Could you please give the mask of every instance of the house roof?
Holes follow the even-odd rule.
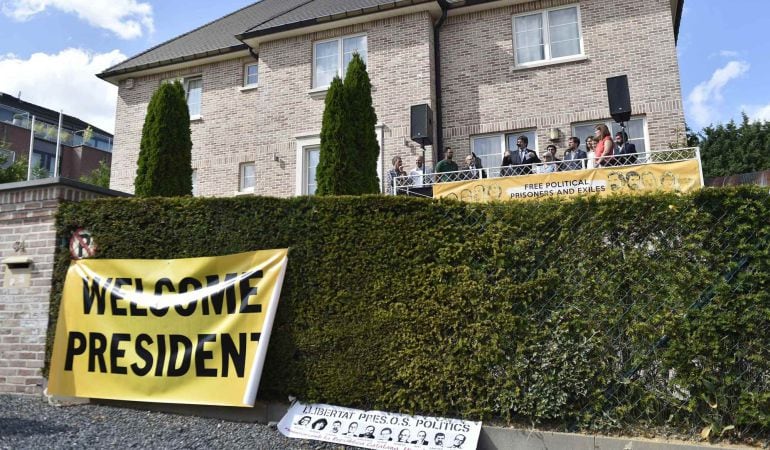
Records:
[[[25,101],[6,93],[0,92],[0,105],[4,105],[20,111],[26,112],[40,120],[53,124],[58,124],[59,112]],[[112,134],[91,124],[71,115],[63,114],[63,127],[70,128],[73,130],[83,130],[90,126],[94,132],[111,138]]]
[[[270,34],[287,29],[297,28],[324,21],[329,21],[354,16],[367,14],[422,3],[434,2],[436,0],[402,0],[398,1],[390,0],[312,0],[307,1],[293,9],[270,20],[254,26],[246,30],[236,37],[241,40],[251,37]]]
[[[236,38],[235,34],[273,19],[294,8],[311,0],[261,0],[256,2],[221,18],[217,19],[191,31],[160,44],[107,69],[97,76],[103,78],[153,67],[162,66],[189,60],[247,49],[247,46]]]
[[[242,40],[272,34],[287,30],[302,28],[315,24],[375,13],[419,4],[441,2],[440,0],[260,0],[243,8],[149,49],[97,74],[100,78],[105,79],[142,70],[165,66],[250,49]],[[677,37],[684,0],[671,0],[674,17],[674,32]],[[497,0],[448,0],[450,9],[493,2]]]

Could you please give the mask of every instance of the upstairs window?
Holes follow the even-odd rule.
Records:
[[[184,81],[185,93],[191,119],[195,119],[200,118],[201,114],[202,86],[202,77],[196,77],[194,78],[186,78]]]
[[[515,54],[515,65],[522,66],[549,61],[556,61],[582,55],[582,39],[580,21],[580,13],[578,5],[569,7],[550,9],[519,15],[513,17],[513,34]]]
[[[252,63],[244,66],[244,72],[243,87],[253,87],[258,85],[259,78],[258,75],[258,63]]]
[[[346,71],[348,65],[352,59],[354,53],[358,53],[366,64],[367,60],[367,39],[366,35],[357,35],[322,41],[314,43],[313,62],[313,88],[322,88],[331,84],[332,79],[336,76],[344,78]]]
[[[200,119],[201,113],[202,89],[202,77],[198,75],[199,76],[185,77],[179,77],[164,79],[160,83],[172,83],[179,81],[183,86],[185,93],[185,97],[188,107],[190,118],[191,120]]]

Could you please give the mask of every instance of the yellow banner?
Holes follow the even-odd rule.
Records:
[[[502,177],[437,184],[433,186],[433,198],[450,198],[470,202],[483,202],[518,200],[528,200],[559,197],[585,196],[589,195],[606,196],[616,193],[637,193],[657,191],[688,192],[702,188],[703,183],[697,159],[679,162],[646,164],[631,166],[556,172],[544,174],[535,174],[511,177]]]
[[[258,251],[225,256],[166,260],[81,260],[72,262],[65,280],[52,357],[48,390],[52,395],[138,401],[229,406],[253,406],[286,268],[288,249]]]

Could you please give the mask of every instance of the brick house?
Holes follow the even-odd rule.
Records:
[[[60,139],[59,177],[77,180],[82,176],[90,174],[103,160],[109,167],[111,160],[113,135],[73,116],[63,115],[61,134],[58,134],[59,112],[25,101],[13,96],[0,92],[0,140],[3,144],[0,149],[8,164],[19,158],[29,159],[32,121],[35,117],[32,156],[33,167],[39,167],[52,177],[55,164],[57,134]],[[90,127],[92,132],[85,132]]]
[[[334,74],[341,74],[354,50],[365,56],[373,87],[373,100],[378,117],[377,134],[381,149],[379,165],[381,181],[394,155],[402,156],[409,171],[420,148],[410,140],[410,105],[429,103],[435,115],[434,146],[428,148],[428,165],[442,159],[445,146],[453,147],[457,162],[473,150],[487,167],[499,166],[504,151],[521,134],[529,136],[530,148],[540,151],[553,142],[563,151],[569,136],[587,137],[596,123],[613,125],[608,108],[605,78],[624,74],[628,76],[633,113],[627,132],[639,151],[664,148],[677,140],[684,126],[676,43],[684,0],[463,0],[263,0],[152,48],[98,75],[119,87],[111,188],[132,193],[144,115],[152,93],[163,80],[183,79],[191,112],[195,195],[226,196],[244,193],[279,196],[313,193],[325,89]]]

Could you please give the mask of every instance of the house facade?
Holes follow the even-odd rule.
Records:
[[[165,80],[180,79],[185,83],[191,114],[195,195],[226,196],[248,193],[283,197],[313,193],[325,91],[333,75],[342,75],[354,51],[364,56],[373,87],[373,103],[379,120],[376,130],[380,146],[379,176],[382,181],[393,156],[401,156],[408,171],[422,151],[410,138],[410,106],[428,103],[434,113],[434,145],[427,147],[428,166],[443,158],[445,146],[452,146],[457,162],[473,150],[486,167],[499,166],[504,150],[515,145],[516,136],[527,135],[533,150],[541,151],[552,142],[562,151],[572,134],[584,141],[598,122],[617,129],[609,115],[606,78],[627,74],[633,115],[626,131],[640,151],[666,148],[678,139],[684,125],[676,47],[676,38],[683,0],[499,0],[493,1],[263,0],[145,52],[103,72],[100,77],[119,86],[111,188],[132,193],[144,117],[152,93]]]
[[[49,109],[20,99],[11,95],[0,92],[0,152],[4,157],[5,164],[9,164],[18,159],[30,159],[30,144],[32,144],[31,157],[34,178],[43,178],[54,177],[57,137],[60,145],[59,177],[77,180],[82,176],[90,175],[103,162],[109,166],[112,158],[112,134],[98,128],[73,116],[63,115],[61,133],[59,133],[59,113]]]

